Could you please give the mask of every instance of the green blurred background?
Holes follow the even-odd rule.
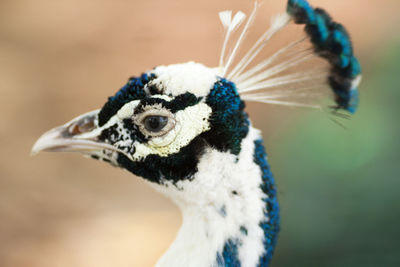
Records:
[[[152,266],[173,240],[180,223],[179,211],[167,200],[149,188],[145,182],[125,172],[96,161],[83,159],[78,155],[45,153],[33,158],[29,156],[31,146],[41,133],[82,113],[99,107],[132,75],[136,75],[157,65],[195,60],[213,66],[217,63],[222,34],[216,12],[226,9],[250,11],[253,1],[240,0],[200,1],[73,0],[69,1],[37,0],[0,0],[0,90],[2,98],[0,109],[0,266],[10,267],[27,266],[53,267]],[[364,79],[361,88],[361,103],[359,111],[346,125],[346,131],[321,113],[249,103],[248,110],[255,125],[262,129],[272,168],[277,180],[282,213],[282,231],[272,266],[400,266],[400,232],[397,227],[400,217],[400,152],[399,96],[400,40],[398,32],[400,2],[396,0],[345,1],[329,0],[311,0],[312,4],[324,7],[339,21],[343,22],[352,34],[357,54],[363,66]],[[270,0],[262,5],[262,19],[285,9],[286,1]],[[255,32],[261,33],[265,26],[256,24]]]

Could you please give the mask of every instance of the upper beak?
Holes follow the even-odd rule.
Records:
[[[95,120],[99,111],[99,109],[82,115],[63,125],[55,128],[45,133],[37,140],[32,149],[31,154],[34,155],[42,151],[61,152],[90,152],[96,150],[106,149],[114,151],[116,148],[109,144],[98,141],[98,137],[101,133],[101,129],[96,126]]]

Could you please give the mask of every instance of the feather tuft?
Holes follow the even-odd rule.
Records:
[[[258,4],[259,3],[255,2],[253,10],[248,19],[233,49],[233,50],[229,56],[226,64],[224,66],[223,64],[223,69],[222,76],[225,77],[230,66],[235,58],[235,57],[242,42],[245,38],[246,33],[247,33],[250,26],[254,20],[258,8]],[[243,14],[238,17],[242,18],[242,22],[244,19],[244,13],[239,11],[235,16],[235,17],[239,14]],[[235,20],[235,19],[236,18],[232,19]]]
[[[231,23],[232,17],[232,11],[230,10],[225,10],[227,11],[223,11],[219,12],[219,17],[222,24],[225,30],[226,28],[226,31]]]
[[[243,12],[239,11],[235,15],[232,20],[232,11],[224,11],[219,13],[219,16],[222,24],[225,30],[225,35],[223,44],[220,57],[219,65],[220,69],[224,67],[224,63],[225,53],[227,46],[229,40],[232,33],[236,31],[238,27],[240,27],[241,23],[245,20],[246,16]]]

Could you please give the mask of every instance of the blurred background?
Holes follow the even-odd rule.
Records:
[[[154,191],[140,179],[126,172],[97,161],[85,159],[76,154],[56,154],[44,153],[34,157],[29,156],[31,146],[43,132],[84,112],[98,108],[126,82],[127,78],[162,64],[178,63],[193,60],[214,67],[218,61],[222,35],[217,12],[227,9],[250,11],[253,0],[188,1],[86,0],[55,1],[51,0],[0,0],[0,91],[2,98],[0,106],[0,267],[52,267],[153,266],[173,240],[181,222],[179,211],[171,202]],[[282,215],[282,230],[272,266],[400,266],[400,232],[398,228],[400,217],[400,151],[399,96],[400,40],[398,32],[400,2],[396,0],[353,0],[347,1],[325,0],[311,0],[313,5],[323,7],[347,27],[353,38],[357,54],[363,66],[363,82],[361,86],[361,105],[359,111],[343,129],[319,112],[249,103],[247,108],[255,125],[263,131],[270,162],[278,184]],[[269,16],[285,9],[286,1],[270,0],[264,2],[259,17],[268,21]],[[254,32],[261,34],[266,25],[255,25]]]

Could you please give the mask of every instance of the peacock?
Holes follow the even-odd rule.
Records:
[[[280,224],[276,185],[267,159],[260,131],[254,128],[245,109],[246,102],[257,102],[289,106],[313,108],[343,118],[355,112],[358,104],[358,86],[361,80],[361,67],[353,52],[351,40],[344,26],[334,21],[325,10],[313,7],[305,0],[288,0],[287,11],[272,18],[270,26],[246,53],[239,52],[260,6],[256,2],[249,17],[242,12],[225,11],[218,13],[225,32],[218,67],[211,68],[196,62],[159,66],[138,76],[130,78],[126,84],[99,109],[82,115],[63,125],[47,132],[40,137],[32,148],[34,154],[42,151],[67,152],[74,151],[124,169],[144,179],[158,191],[171,199],[181,209],[183,222],[175,240],[155,266],[162,267],[205,267],[214,266],[241,267],[269,266],[277,240]],[[262,56],[268,44],[286,29],[304,27],[300,38],[282,45],[267,56]],[[325,99],[332,99],[334,103],[325,104]]]

